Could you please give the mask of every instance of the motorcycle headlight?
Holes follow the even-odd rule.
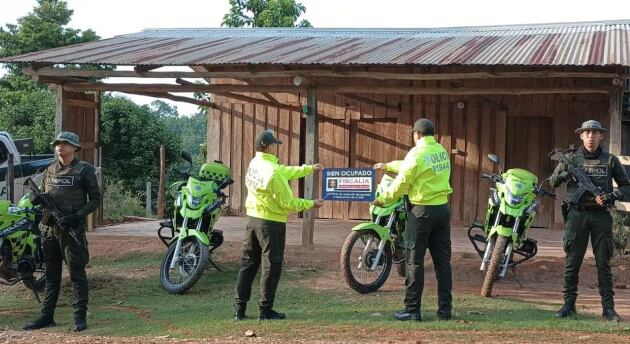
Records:
[[[513,194],[510,189],[506,187],[506,199],[509,205],[516,205],[522,202],[524,198],[524,195],[522,195],[518,196]]]
[[[201,197],[190,197],[189,199],[188,197],[188,202],[191,207],[195,208],[199,206],[202,202],[203,198]]]

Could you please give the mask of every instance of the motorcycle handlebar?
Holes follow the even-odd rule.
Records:
[[[549,197],[555,199],[556,199],[556,195],[555,194],[545,190],[541,188],[537,188],[536,191],[537,194],[545,197]]]

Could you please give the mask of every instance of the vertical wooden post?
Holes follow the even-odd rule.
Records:
[[[66,92],[63,91],[63,86],[59,85],[56,85],[56,102],[55,125],[55,135],[59,134],[63,130],[64,126],[63,121],[64,123],[64,114],[66,113],[68,105],[67,104],[67,97]]]
[[[164,213],[165,201],[164,197],[165,179],[165,149],[164,145],[160,145],[160,177],[158,189],[158,200],[157,219],[164,219]]]
[[[621,155],[622,133],[621,129],[622,125],[621,119],[623,90],[618,87],[612,87],[609,93],[609,121],[610,119],[609,128],[609,152],[615,155]]]
[[[151,182],[147,180],[146,184],[145,195],[146,196],[145,201],[146,205],[145,206],[145,213],[146,217],[151,217],[152,215],[152,206],[151,187]]]
[[[15,187],[14,168],[14,155],[11,153],[8,154],[7,165],[6,180],[7,200],[8,200],[12,203],[14,203],[14,191]]]
[[[308,111],[306,121],[305,154],[305,164],[316,164],[318,157],[318,149],[317,145],[318,139],[317,97],[315,88],[311,87],[307,89],[307,103]],[[302,247],[312,248],[313,244],[315,209],[304,211],[303,220]],[[304,188],[304,198],[309,199],[314,199],[316,191],[315,189],[316,183],[314,174],[305,177]]]
[[[104,209],[103,202],[105,190],[104,189],[104,179],[103,174],[102,167],[98,166],[100,167],[96,167],[97,182],[98,182],[99,189],[101,196],[101,201],[97,210],[97,216],[96,218],[97,226],[103,224],[104,222]]]

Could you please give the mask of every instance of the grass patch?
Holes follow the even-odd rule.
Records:
[[[310,289],[302,280],[318,277],[318,272],[285,272],[280,283],[275,309],[289,313],[287,321],[257,323],[258,280],[255,281],[252,299],[247,313],[251,320],[236,323],[232,318],[232,307],[237,269],[236,265],[222,265],[222,273],[209,268],[194,288],[184,295],[170,295],[161,288],[158,277],[161,255],[157,253],[136,253],[116,258],[97,258],[92,261],[88,270],[91,287],[91,299],[88,318],[90,335],[129,336],[214,337],[241,336],[247,329],[253,329],[260,335],[278,338],[325,339],[342,340],[357,339],[358,334],[367,339],[378,339],[385,333],[404,336],[407,331],[439,331],[446,337],[456,339],[467,335],[461,333],[468,331],[472,339],[475,331],[500,331],[511,333],[521,330],[567,330],[585,333],[620,333],[625,325],[606,322],[587,315],[581,315],[572,320],[555,320],[548,306],[514,300],[484,298],[473,295],[454,295],[455,321],[444,322],[435,320],[436,300],[434,295],[425,295],[423,302],[423,324],[392,321],[392,313],[402,306],[403,290],[379,292],[367,295],[360,295],[346,288],[341,281],[337,291],[319,291]],[[25,323],[38,315],[39,307],[24,286],[15,286],[10,288],[2,287],[0,295],[0,328],[18,329]],[[45,331],[57,331],[72,327],[71,289],[67,277],[63,283],[63,291],[55,319],[60,326]]]

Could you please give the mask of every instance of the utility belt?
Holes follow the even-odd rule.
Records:
[[[561,208],[563,220],[564,223],[568,222],[567,221],[567,217],[570,210],[573,209],[581,211],[608,211],[608,208],[597,205],[593,205],[573,204],[568,201],[564,200],[561,203]]]

